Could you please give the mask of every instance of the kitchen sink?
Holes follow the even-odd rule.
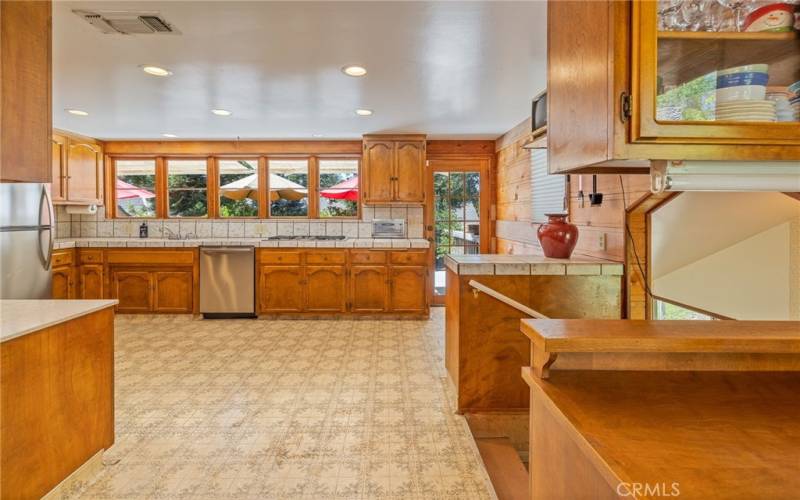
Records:
[[[317,235],[313,236],[309,235],[310,236],[272,236],[265,239],[268,240],[292,240],[315,241],[342,240],[346,239],[346,236],[335,236]]]

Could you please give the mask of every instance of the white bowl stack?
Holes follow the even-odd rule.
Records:
[[[768,64],[753,64],[717,71],[716,105],[715,120],[726,121],[742,121],[773,122],[777,121],[776,102],[766,98],[766,86],[768,79]]]

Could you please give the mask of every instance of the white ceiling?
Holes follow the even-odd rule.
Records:
[[[363,133],[422,132],[433,138],[495,138],[523,120],[529,112],[531,98],[544,88],[546,63],[545,2],[251,2],[155,1],[121,2],[66,1],[53,3],[53,126],[103,139],[160,139],[163,133],[177,134],[181,139],[241,139],[338,138],[359,138]],[[73,13],[73,9],[102,10],[154,10],[181,31],[182,35],[104,35]],[[161,78],[144,74],[138,66],[145,64],[158,65],[174,71],[173,77]],[[369,70],[365,78],[347,77],[339,69],[348,64],[361,64]],[[223,108],[234,112],[229,118],[210,114],[211,108]],[[91,113],[86,118],[67,114],[65,108],[77,108]],[[353,113],[356,108],[374,109],[373,117],[358,117]]]

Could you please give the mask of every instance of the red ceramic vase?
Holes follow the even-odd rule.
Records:
[[[545,214],[548,218],[548,222],[540,226],[537,231],[537,236],[546,257],[566,259],[570,257],[577,243],[578,237],[578,228],[566,220],[567,214]]]

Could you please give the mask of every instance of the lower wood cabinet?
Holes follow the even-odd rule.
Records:
[[[74,268],[70,265],[65,266],[55,267],[52,268],[52,299],[75,299],[74,278]]]
[[[391,310],[395,312],[416,313],[420,313],[425,312],[427,308],[426,290],[427,274],[427,268],[423,266],[392,266],[390,273],[390,304]]]
[[[425,250],[391,251],[375,250],[263,250],[259,253],[259,314],[297,313],[306,314],[335,314],[340,313],[373,314],[395,313],[399,315],[424,315],[428,313],[428,295],[427,290],[428,272],[427,261],[429,253]]]
[[[193,309],[193,274],[191,269],[183,270],[166,270],[158,268],[111,268],[111,297],[119,301],[117,308],[118,313],[191,313]]]
[[[79,285],[78,298],[83,299],[104,299],[104,266],[101,264],[85,264],[78,267]]]
[[[121,313],[142,313],[151,312],[153,305],[153,285],[151,273],[147,271],[135,270],[121,270],[115,269],[111,271],[111,297],[119,301],[117,311]]]
[[[362,313],[378,313],[386,311],[388,307],[389,290],[388,271],[386,266],[376,265],[352,265],[350,273],[350,285],[351,311]]]
[[[304,300],[303,267],[299,266],[260,266],[259,277],[260,311],[267,313],[292,312],[302,312]]]
[[[347,309],[346,270],[345,266],[306,266],[304,283],[306,290],[306,297],[305,310],[309,312],[330,313],[345,312]]]

